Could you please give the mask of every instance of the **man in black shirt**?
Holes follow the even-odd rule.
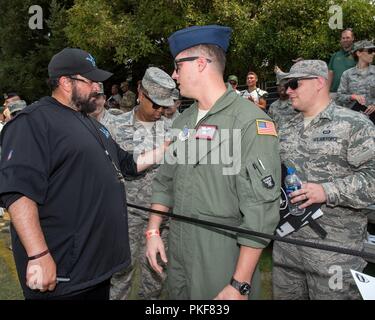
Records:
[[[111,77],[111,73],[97,68],[93,57],[83,50],[66,48],[53,57],[48,66],[49,78],[52,94],[27,107],[3,128],[1,139],[2,155],[0,166],[0,200],[9,211],[12,221],[12,245],[20,283],[27,299],[109,299],[109,280],[112,274],[125,268],[130,262],[130,252],[128,243],[126,202],[122,174],[135,175],[149,166],[151,157],[161,158],[162,150],[155,151],[134,162],[132,155],[121,149],[112,139],[107,129],[86,115],[95,109],[96,94],[99,90],[99,82]]]

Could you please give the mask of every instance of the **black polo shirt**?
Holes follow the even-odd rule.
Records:
[[[14,230],[12,230],[12,242],[18,274],[26,298],[39,298],[69,294],[81,291],[107,279],[114,273],[126,267],[130,262],[126,202],[123,184],[116,173],[114,163],[126,175],[136,175],[136,167],[131,154],[124,151],[113,141],[106,128],[94,120],[61,104],[52,97],[46,97],[26,108],[4,127],[1,137],[2,153],[0,165],[0,199],[9,205],[17,198],[17,194],[24,195],[37,203],[40,223],[49,249],[57,265],[57,276],[69,278],[69,282],[59,283],[54,292],[42,293],[31,290],[25,286],[27,259],[26,252]]]

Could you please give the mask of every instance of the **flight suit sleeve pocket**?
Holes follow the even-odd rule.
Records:
[[[263,169],[258,163],[252,163],[246,166],[247,178],[251,188],[255,202],[273,201],[279,196],[280,192],[280,182],[277,180],[280,178],[279,175],[271,170]]]

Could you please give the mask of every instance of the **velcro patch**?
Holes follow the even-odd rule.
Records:
[[[196,139],[201,139],[212,140],[217,129],[217,126],[215,125],[207,125],[204,124],[200,125],[195,136]]]
[[[276,129],[274,124],[272,121],[262,120],[256,120],[257,132],[258,135],[270,135],[278,137],[277,136]]]
[[[272,176],[270,175],[268,176],[267,176],[261,180],[263,184],[263,186],[267,188],[268,189],[272,189],[275,185],[275,183]]]

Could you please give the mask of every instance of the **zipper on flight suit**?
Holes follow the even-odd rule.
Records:
[[[200,120],[195,126],[194,129],[196,130],[199,126],[209,115],[209,113],[210,111],[201,119]],[[199,159],[196,163],[196,164],[193,165],[193,168],[196,168],[199,164]]]

